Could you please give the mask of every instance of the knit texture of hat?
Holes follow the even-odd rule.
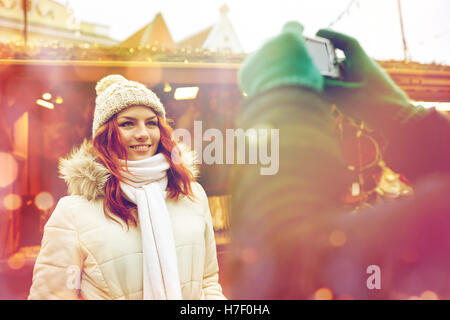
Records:
[[[308,53],[305,41],[302,35],[303,26],[296,22],[288,22],[284,27],[281,34],[269,40],[257,51],[246,58],[238,74],[239,85],[242,91],[246,93],[249,98],[259,93],[279,86],[288,85],[298,85],[311,88],[319,92],[323,90],[323,85],[324,81],[322,76]]]
[[[142,84],[140,83],[128,80],[120,75],[108,75],[100,80],[97,84],[95,89],[97,94],[94,115],[92,131],[93,138],[99,127],[106,123],[111,117],[128,107],[133,106],[145,106],[150,108],[164,119],[165,119],[165,111],[164,107],[156,94]]]

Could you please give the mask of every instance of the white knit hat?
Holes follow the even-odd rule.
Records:
[[[153,111],[165,119],[165,111],[164,107],[156,94],[142,84],[140,83],[128,80],[120,75],[108,75],[100,80],[95,87],[97,93],[92,130],[92,136],[94,137],[99,127],[106,123],[110,118],[124,109],[131,106],[146,106],[153,109]]]

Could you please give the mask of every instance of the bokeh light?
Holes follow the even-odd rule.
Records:
[[[434,292],[430,290],[424,290],[420,296],[411,296],[407,299],[410,300],[439,300],[439,299],[438,295]]]
[[[54,203],[54,199],[52,195],[50,193],[46,192],[40,192],[35,198],[35,206],[41,210],[46,210],[50,209],[53,205]]]
[[[52,97],[51,93],[46,92],[46,94],[45,92],[42,96],[42,98],[46,100],[50,100]]]
[[[17,253],[8,258],[7,262],[9,267],[14,270],[17,270],[22,268],[25,264],[25,257],[23,253],[19,252],[17,252]]]
[[[0,175],[0,187],[4,187],[8,186],[13,183],[16,179],[18,174],[18,165],[16,161],[12,155],[8,153],[0,152],[0,166],[1,170]]]
[[[430,290],[427,290],[422,293],[420,298],[423,300],[438,300],[438,295],[434,292]]]
[[[15,194],[9,194],[5,196],[3,200],[3,204],[5,208],[12,211],[15,210],[19,209],[22,205],[22,199],[19,195]]]
[[[332,300],[333,298],[333,292],[328,288],[321,288],[317,290],[316,290],[314,294],[314,299],[317,300]]]
[[[40,99],[37,99],[36,102],[37,105],[44,107],[48,109],[54,109],[54,107],[53,103]]]
[[[166,92],[171,92],[172,90],[172,88],[169,83],[165,83],[163,91]]]
[[[330,235],[329,240],[332,246],[337,247],[343,246],[346,243],[347,239],[345,232],[344,232],[341,230],[333,230]]]

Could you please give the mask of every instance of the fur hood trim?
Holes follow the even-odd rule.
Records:
[[[106,183],[111,176],[109,171],[100,161],[95,154],[93,148],[92,141],[85,139],[79,147],[74,147],[70,154],[64,157],[59,160],[59,172],[60,176],[66,183],[68,187],[68,194],[73,195],[79,195],[84,197],[88,200],[96,200],[104,197],[104,188]],[[199,171],[196,162],[197,158],[195,152],[189,149],[186,145],[179,143],[178,147],[181,153],[181,160],[188,170],[190,170],[194,177],[198,177]]]

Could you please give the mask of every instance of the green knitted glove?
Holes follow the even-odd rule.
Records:
[[[287,85],[297,85],[307,87],[315,90],[319,92],[323,91],[323,78],[315,65],[306,48],[305,42],[302,35],[303,26],[296,22],[290,22],[285,25],[281,34],[273,38],[264,44],[262,48],[246,58],[241,69],[239,70],[238,79],[241,90],[246,93],[249,98],[259,93],[276,87]]]
[[[325,78],[325,85],[324,90],[330,102],[336,104],[341,111],[350,116],[367,122],[375,128],[384,129],[388,129],[392,126],[408,123],[412,123],[421,118],[425,113],[425,109],[421,107],[416,107],[412,105],[407,95],[398,87],[384,70],[373,60],[364,51],[357,40],[349,36],[326,29],[322,29],[317,32],[317,36],[329,39],[335,47],[344,51],[346,58],[344,62],[345,67],[344,74],[344,81],[329,78]]]

